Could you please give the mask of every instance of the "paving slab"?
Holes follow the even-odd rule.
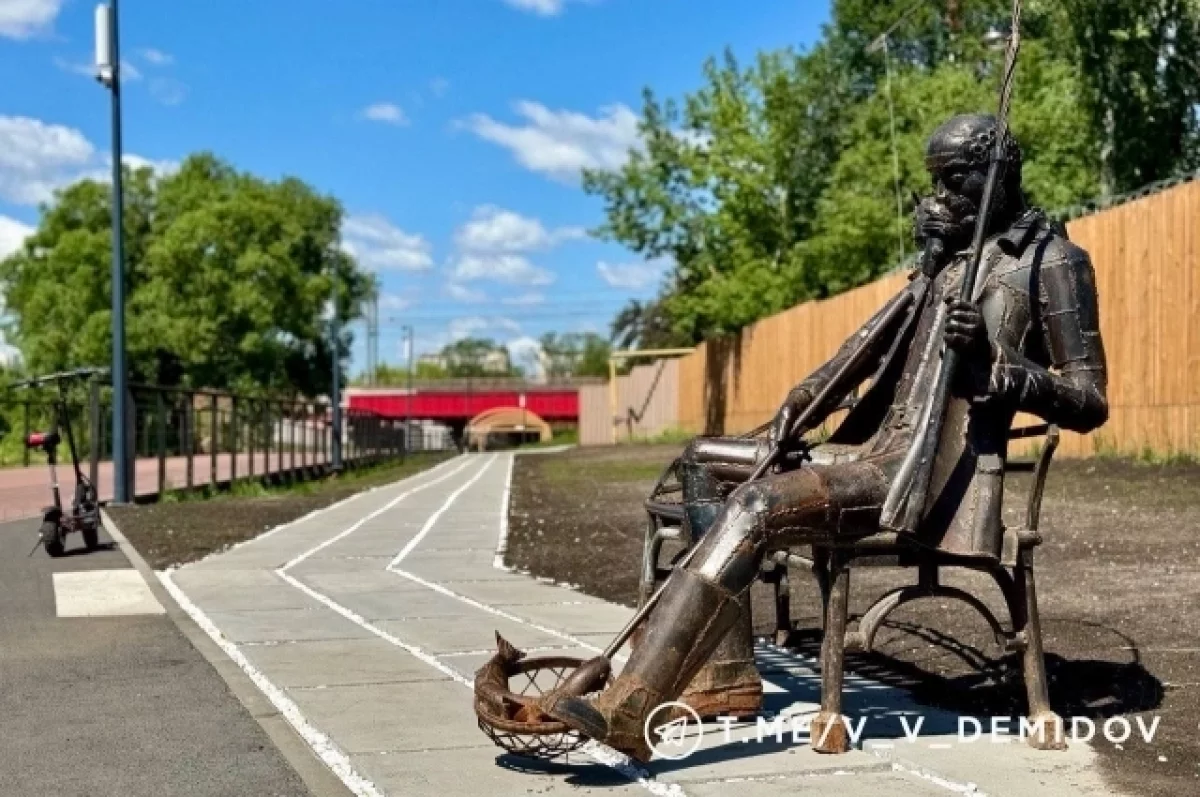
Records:
[[[208,616],[226,638],[235,643],[251,643],[330,639],[353,639],[371,636],[370,632],[339,616],[317,608],[229,612],[209,611]]]
[[[344,751],[352,754],[370,752],[460,749],[465,748],[494,751],[478,728],[471,704],[470,692],[456,681],[423,681],[418,687],[405,683],[390,683],[331,687],[323,690],[293,690],[291,695],[306,716],[333,738]]]
[[[175,574],[177,582],[268,682],[284,692],[307,723],[325,735],[348,767],[384,794],[609,794],[712,795],[738,792],[740,797],[756,797],[820,791],[853,797],[912,797],[971,792],[997,796],[1040,794],[1079,797],[1108,794],[1085,744],[1064,753],[1041,753],[1025,746],[959,742],[956,715],[925,709],[900,689],[852,673],[846,679],[845,712],[863,722],[863,746],[843,756],[817,756],[808,744],[807,724],[819,705],[820,677],[817,661],[762,643],[757,651],[766,691],[763,721],[722,726],[686,730],[699,741],[697,752],[682,761],[656,760],[647,767],[649,783],[633,783],[628,775],[577,753],[568,764],[532,765],[502,754],[477,729],[469,687],[474,671],[493,655],[495,630],[532,656],[569,655],[585,659],[606,646],[633,610],[585,596],[569,588],[493,567],[511,455],[471,455],[433,476],[401,483],[303,520],[260,542],[243,546]],[[291,562],[286,572],[303,587],[293,589],[302,609],[285,596],[274,570]],[[920,737],[906,742],[901,718],[925,716]],[[784,722],[782,735],[775,736],[775,720]]]
[[[244,653],[259,670],[270,673],[273,682],[284,688],[311,688],[358,684],[449,680],[447,676],[399,648],[375,637],[359,639],[315,640],[248,646]]]
[[[547,647],[564,644],[563,638],[502,617],[490,616],[486,619],[468,616],[386,621],[380,621],[377,625],[389,633],[432,654],[479,650],[494,644],[494,633],[498,633],[518,648]]]
[[[403,795],[435,795],[439,797],[477,797],[481,795],[544,795],[548,797],[578,797],[582,794],[601,794],[613,797],[647,797],[648,792],[608,767],[596,763],[580,754],[573,756],[569,764],[528,761],[501,754],[497,748],[491,748],[356,755],[352,760],[361,771],[390,794]]]
[[[691,784],[687,788],[687,793],[696,797],[725,797],[735,790],[741,793],[752,793],[757,797],[793,797],[797,795],[821,793],[843,797],[946,797],[953,792],[918,776],[892,772],[888,766],[888,771],[838,771],[755,779],[738,779]]]

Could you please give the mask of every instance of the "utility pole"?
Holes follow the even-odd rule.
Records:
[[[129,487],[132,465],[128,443],[128,385],[125,340],[125,281],[123,251],[123,198],[121,93],[118,0],[112,0],[107,4],[99,4],[95,9],[96,79],[109,89],[111,98],[112,178],[111,218],[112,223],[111,307],[113,413],[112,440],[114,485],[114,504],[125,504],[131,500]]]

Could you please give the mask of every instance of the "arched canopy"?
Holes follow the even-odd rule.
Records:
[[[467,444],[473,447],[483,448],[489,436],[496,435],[536,433],[540,441],[545,442],[552,438],[552,432],[548,423],[535,413],[527,409],[519,407],[497,407],[485,411],[472,418],[466,428]]]

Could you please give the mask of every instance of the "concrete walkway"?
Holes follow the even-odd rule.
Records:
[[[357,496],[215,557],[160,576],[170,593],[256,685],[352,791],[360,795],[654,794],[659,795],[777,795],[833,790],[848,797],[970,794],[1067,797],[1110,794],[1092,766],[1093,752],[1081,743],[1062,753],[1037,752],[1013,739],[991,741],[987,719],[982,738],[973,742],[959,740],[959,717],[916,705],[903,691],[861,678],[848,678],[846,711],[855,724],[865,722],[860,748],[844,756],[818,756],[809,749],[804,723],[815,711],[820,686],[815,662],[766,646],[760,652],[760,665],[768,681],[767,719],[757,725],[707,726],[695,752],[683,760],[657,760],[644,769],[597,744],[563,762],[543,766],[502,755],[476,727],[470,689],[474,670],[493,653],[495,630],[526,651],[594,655],[626,621],[630,610],[498,568],[513,454],[485,454],[460,457],[404,481]],[[901,717],[918,735],[907,741]]]

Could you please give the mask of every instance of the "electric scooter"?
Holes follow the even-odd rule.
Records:
[[[43,508],[43,520],[39,530],[39,540],[51,558],[64,555],[66,535],[79,531],[88,550],[98,549],[99,509],[98,496],[94,485],[83,474],[71,425],[67,397],[67,385],[74,380],[83,380],[107,373],[107,369],[84,368],[72,371],[56,373],[13,383],[9,386],[33,388],[53,384],[57,386],[57,395],[53,402],[53,413],[49,431],[29,433],[24,442],[26,448],[33,450],[40,449],[46,453],[50,471],[53,505]],[[64,510],[57,473],[57,451],[64,433],[70,455],[75,478],[75,489],[69,512]]]

